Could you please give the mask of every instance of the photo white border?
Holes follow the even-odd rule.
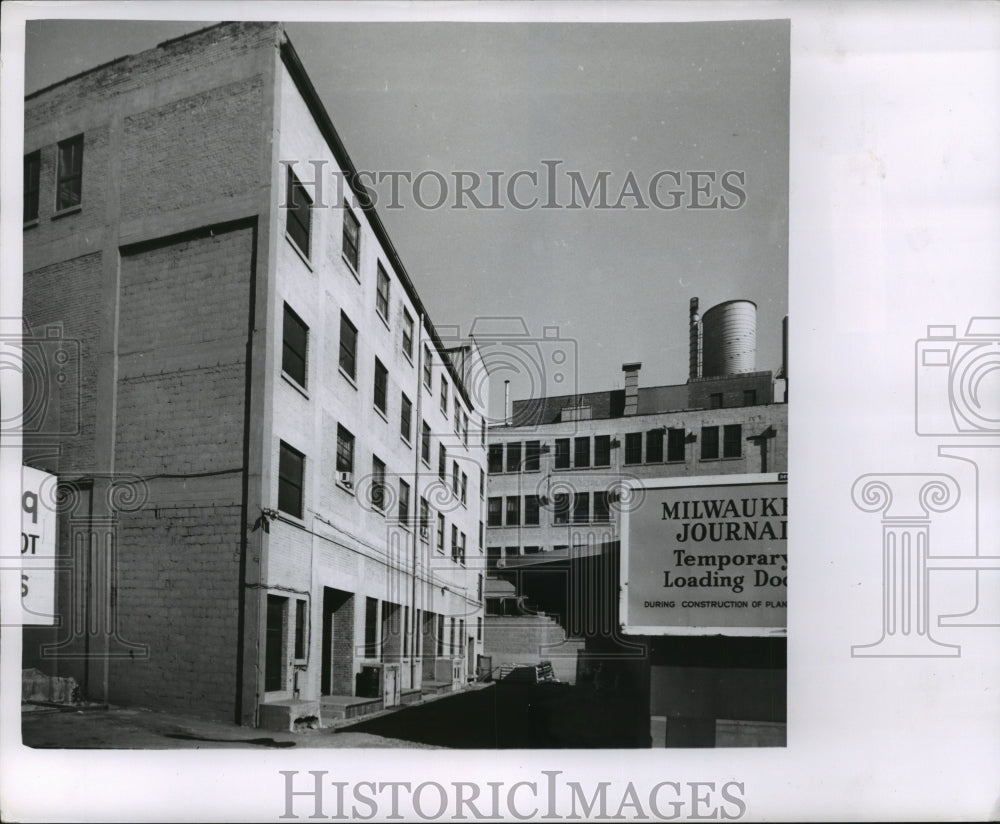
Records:
[[[929,324],[963,324],[971,315],[1000,315],[1000,196],[1000,5],[989,3],[558,3],[284,4],[92,3],[10,4],[4,4],[0,173],[2,180],[3,315],[19,314],[21,264],[17,196],[23,115],[23,24],[26,16],[201,20],[273,19],[598,21],[792,19],[789,271],[790,350],[793,365],[788,466],[796,576],[789,598],[789,704],[787,748],[755,750],[553,751],[387,751],[34,751],[19,747],[19,637],[4,631],[0,697],[0,806],[5,820],[167,820],[252,821],[277,819],[284,810],[279,770],[327,770],[341,780],[536,780],[542,769],[560,770],[580,782],[739,781],[745,784],[746,820],[988,820],[1000,817],[1000,657],[996,627],[965,631],[960,660],[852,660],[849,647],[876,635],[880,593],[878,524],[851,506],[850,486],[861,473],[878,470],[917,471],[937,459],[927,444],[913,444],[912,346]],[[17,516],[17,483],[6,448],[0,451],[0,522],[6,547]],[[20,403],[20,385],[3,374],[4,405]],[[10,576],[5,576],[0,603],[11,601]]]

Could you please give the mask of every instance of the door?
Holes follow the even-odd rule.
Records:
[[[284,668],[283,661],[284,621],[286,598],[268,595],[267,600],[266,634],[265,649],[265,691],[279,691],[285,688]]]

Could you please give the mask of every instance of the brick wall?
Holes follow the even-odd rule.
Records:
[[[25,426],[38,435],[25,438],[25,461],[30,460],[34,446],[47,455],[52,452],[51,445],[58,435],[59,456],[41,461],[49,471],[66,473],[89,472],[95,468],[94,435],[97,424],[97,381],[102,314],[100,284],[102,273],[102,255],[95,253],[56,263],[25,274],[23,313],[30,337],[26,338],[25,365],[24,403],[26,412],[36,410],[25,418]],[[57,330],[62,338],[50,337]],[[42,407],[34,406],[36,400]]]
[[[148,109],[124,119],[121,160],[123,172],[121,204],[123,215],[133,219],[173,209],[188,207],[246,193],[261,181],[258,160],[263,99],[262,80],[258,76],[221,86],[154,108]]]
[[[118,396],[116,427],[117,469],[148,478],[149,502],[140,512],[123,514],[119,534],[118,614],[120,627],[128,640],[149,645],[149,658],[112,665],[110,700],[232,718],[235,691],[241,526],[245,363],[253,232],[249,227],[203,233],[127,253],[121,261]]]
[[[109,696],[111,702],[185,711],[232,721],[236,686],[237,608],[241,506],[208,504],[145,509],[122,515],[119,530],[119,570],[117,602],[118,627],[126,640],[148,646],[147,660],[111,661]],[[230,498],[238,491],[238,479],[228,481]]]

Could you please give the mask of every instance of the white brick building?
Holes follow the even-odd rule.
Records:
[[[364,692],[363,666],[393,663],[403,692],[472,675],[482,649],[486,377],[474,344],[440,338],[376,213],[357,188],[355,206],[335,202],[335,173],[350,179],[354,168],[283,29],[275,23],[217,25],[92,70],[30,95],[25,102],[25,319],[33,334],[68,341],[77,381],[62,389],[35,436],[25,438],[25,462],[58,475],[74,498],[60,510],[60,546],[69,567],[57,576],[60,628],[25,630],[25,665],[76,678],[89,698],[195,711],[256,725],[263,705]],[[125,487],[135,494],[126,507],[105,493]],[[96,614],[110,618],[107,631],[85,629]],[[464,345],[461,375],[448,351]]]

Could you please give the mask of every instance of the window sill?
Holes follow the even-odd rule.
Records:
[[[290,235],[286,232],[285,237],[288,242],[308,269],[313,272],[313,267],[307,255],[299,246]]]
[[[361,283],[361,279],[356,267],[354,266],[342,251],[342,259],[345,264],[352,275],[359,284]]]
[[[739,461],[744,460],[744,456],[727,456],[711,458],[700,458],[699,461],[705,463],[717,462],[734,461]]]
[[[348,373],[340,366],[337,367],[342,377],[357,391],[358,387],[355,378]]]
[[[41,223],[37,217],[36,218],[23,222],[23,229],[25,230],[37,227]]]
[[[352,486],[348,486],[338,481],[335,482],[336,487],[353,497],[354,498],[356,494],[352,484]]]
[[[78,213],[82,211],[82,203],[56,211],[51,217],[52,220],[56,220],[66,216]]]
[[[401,349],[402,354],[411,367],[413,367],[413,361],[411,353],[407,353],[405,349]]]
[[[421,457],[421,462],[426,468],[430,469],[431,467],[430,461],[422,456]]]
[[[297,392],[307,400],[310,400],[310,396],[305,388],[286,372],[282,369],[281,378],[287,383]]]
[[[400,439],[408,448],[413,449],[411,440],[401,434]]]
[[[373,406],[373,410],[388,424],[388,419],[386,411],[383,410],[377,406]]]
[[[379,319],[382,323],[386,329],[386,330],[391,331],[391,328],[387,317],[383,316],[376,307],[376,314]]]

